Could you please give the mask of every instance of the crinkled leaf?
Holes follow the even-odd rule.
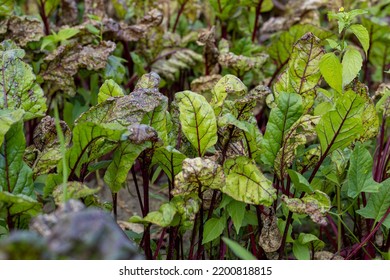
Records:
[[[284,93],[284,92],[280,94],[277,104],[277,107],[272,109],[270,114],[269,119],[262,143],[261,147],[263,152],[262,157],[263,162],[268,165],[273,166],[277,154],[282,146],[284,139],[285,135],[292,125],[301,117],[303,109],[302,106],[302,97],[295,93]]]
[[[197,193],[199,188],[202,187],[202,188],[221,189],[225,184],[225,176],[222,167],[214,161],[209,159],[203,158],[196,158],[190,159],[188,158],[183,160],[182,165],[182,171],[175,176],[175,187],[172,191],[173,196],[179,195],[183,195],[190,194],[195,191]]]
[[[367,30],[363,25],[358,24],[354,24],[350,26],[349,25],[349,30],[353,32],[354,34],[358,39],[364,50],[366,54],[366,56],[370,45],[370,39],[369,34]]]
[[[247,87],[242,83],[240,79],[233,75],[228,74],[221,78],[215,85],[212,91],[212,99],[211,104],[215,107],[220,107],[224,103],[225,99],[236,99],[243,96],[247,93]]]
[[[308,109],[313,105],[316,94],[315,88],[316,88],[321,77],[319,66],[320,61],[324,53],[324,49],[320,44],[320,40],[310,32],[308,32],[299,39],[294,46],[288,62],[288,68],[284,71],[274,87],[275,100],[281,92],[293,92],[302,96],[303,100],[304,108]]]
[[[12,110],[5,109],[1,109],[0,112],[0,146],[1,146],[4,140],[4,138],[6,134],[13,124],[17,123],[18,122],[23,118],[24,112],[22,109]]]
[[[122,88],[113,80],[111,78],[110,80],[106,80],[102,86],[100,88],[98,95],[98,103],[100,103],[104,101],[108,98],[113,97],[123,97],[124,95]]]
[[[369,152],[361,143],[357,143],[355,146],[350,158],[350,165],[347,176],[347,180],[348,196],[355,198],[362,192],[377,192],[380,186],[381,185],[373,180],[372,170],[373,160]]]
[[[362,57],[359,51],[354,48],[348,48],[345,53],[343,57],[342,64],[342,73],[343,87],[349,84],[359,73],[361,69],[363,61]]]
[[[269,253],[277,251],[280,247],[282,242],[282,236],[281,232],[278,227],[278,219],[274,213],[273,209],[264,208],[266,212],[261,214],[262,226],[261,233],[259,239],[259,244],[265,252]]]
[[[237,55],[234,53],[229,51],[229,46],[227,40],[222,39],[219,43],[220,54],[218,58],[218,62],[223,66],[232,69],[238,73],[244,73],[254,69],[260,69],[266,62],[268,58],[268,54],[262,53],[250,56],[250,57],[242,55]]]
[[[45,81],[50,83],[52,92],[59,90],[63,91],[72,97],[75,93],[75,86],[73,76],[76,75],[79,70],[83,68],[96,71],[105,68],[107,63],[108,58],[114,50],[116,46],[115,43],[108,41],[103,41],[98,45],[87,45],[83,46],[75,43],[70,43],[66,45],[59,46],[56,50],[44,58],[45,64],[42,66],[41,75]]]
[[[3,84],[0,88],[0,109],[22,109],[26,112],[23,118],[25,121],[33,118],[42,116],[46,110],[46,99],[40,86],[34,82],[36,78],[31,67],[22,60],[25,54],[24,50],[20,49],[11,41],[5,41],[0,44],[0,69],[2,72],[0,79],[0,84]]]
[[[0,191],[7,191],[14,195],[23,194],[29,196],[33,193],[34,188],[32,175],[32,171],[23,160],[23,156],[26,146],[26,141],[23,129],[23,122],[20,121],[15,123],[11,126],[6,134],[0,150]]]
[[[41,210],[41,205],[34,199],[26,195],[22,194],[15,194],[4,191],[2,192],[0,192],[0,209],[8,209],[10,215],[14,216],[15,215],[22,214],[37,215]]]
[[[366,207],[357,211],[360,215],[364,217],[369,219],[373,219],[377,222],[382,219],[384,215],[390,206],[390,179],[385,180],[387,181],[382,182],[378,192],[371,194],[368,199]],[[384,220],[383,225],[388,229],[390,229],[390,215]]]
[[[316,130],[320,141],[322,154],[331,152],[339,148],[347,147],[353,140],[358,138],[363,129],[362,124],[362,119],[361,114],[364,107],[364,99],[352,91],[348,91],[336,100],[335,108],[324,114],[316,127]]]
[[[208,242],[212,241],[220,236],[223,232],[226,226],[226,220],[222,217],[220,218],[212,218],[206,221],[205,225],[204,226],[203,237],[202,244],[208,243]]]
[[[64,188],[63,184],[58,185],[54,190],[53,193],[54,200],[57,205],[63,203],[65,198],[65,201],[72,199],[82,199],[95,194],[99,192],[100,190],[99,188],[95,188],[93,189],[80,182],[77,182],[73,181],[71,182],[67,182],[66,189],[66,196],[64,196]]]
[[[239,233],[242,223],[244,219],[245,213],[246,204],[242,202],[234,200],[233,200],[227,205],[226,210],[227,212],[231,218],[233,222],[233,224],[236,230],[237,234]]]
[[[84,163],[90,162],[93,155],[89,153],[93,147],[98,140],[103,139],[112,141],[116,141],[120,140],[122,135],[126,131],[122,126],[113,124],[99,124],[88,122],[85,122],[77,124],[73,130],[73,145],[66,153],[66,157],[67,167],[69,171],[70,176],[80,176],[80,169]]]
[[[175,176],[182,170],[182,163],[185,158],[186,160],[186,156],[171,146],[164,146],[166,147],[162,147],[155,150],[153,155],[152,164],[158,164],[163,170],[170,180],[172,181]]]
[[[289,169],[288,172],[289,175],[291,180],[294,185],[295,189],[302,192],[311,193],[314,191],[310,184],[305,177],[296,171],[294,170]]]
[[[343,84],[343,69],[342,65],[337,57],[334,53],[328,53],[324,55],[323,55],[319,64],[320,70],[321,73],[325,80],[329,85],[330,87],[334,89],[338,92],[340,93],[342,92]]]
[[[83,113],[76,121],[76,124],[83,122],[106,123],[120,124],[124,127],[127,127],[133,124],[139,124],[147,113],[152,111],[166,99],[158,90],[158,85],[160,81],[160,77],[155,73],[150,73],[142,76],[136,86],[134,91],[127,95],[113,99],[107,99],[99,104],[90,108],[87,112]]]
[[[318,190],[314,190],[316,191],[312,194],[306,194],[302,199],[296,198],[289,198],[283,194],[281,197],[282,201],[283,201],[291,212],[301,214],[305,214],[309,215],[313,222],[322,225],[328,224],[324,216],[325,216],[330,209],[331,205],[330,199],[328,195]]]
[[[272,187],[272,182],[265,177],[251,159],[241,156],[234,159],[227,159],[224,166],[226,176],[226,185],[221,188],[221,191],[239,201],[251,204],[270,206],[276,198],[276,190]]]
[[[18,45],[24,47],[30,42],[36,42],[40,40],[44,35],[43,22],[34,17],[30,16],[11,16],[2,21],[0,21],[0,25],[3,25],[5,34],[3,39],[9,39],[14,41]],[[5,4],[0,3],[0,7]],[[0,16],[1,14],[1,7],[0,9]],[[0,34],[2,33],[0,30]]]
[[[276,156],[274,164],[274,170],[278,177],[282,180],[286,175],[287,169],[292,165],[294,160],[296,156],[298,147],[305,144],[316,136],[315,127],[318,122],[320,118],[316,116],[304,115],[296,121],[285,135],[283,141],[283,143],[279,151]]]
[[[256,260],[256,257],[254,256],[248,251],[235,241],[227,238],[226,237],[222,237],[222,239],[233,253],[239,258],[242,260]]]
[[[210,94],[217,83],[221,80],[222,76],[218,74],[212,74],[214,75],[202,76],[197,78],[192,81],[190,87],[191,85],[191,91],[193,91],[201,94],[205,96],[208,101],[212,100],[211,99],[211,94]]]
[[[121,142],[114,152],[112,161],[108,167],[104,176],[104,181],[109,187],[113,193],[117,193],[123,186],[127,178],[127,174],[135,162],[140,153],[145,149],[151,146],[149,142],[145,142],[141,144],[135,144],[127,141],[125,142]]]
[[[189,91],[184,91],[182,92],[176,93],[175,98],[177,101],[179,107],[180,113],[179,119],[182,126],[182,131],[191,144],[194,146],[197,151],[199,156],[203,156],[207,149],[214,145],[217,141],[217,127],[216,118],[213,110],[204,97],[196,93]]]

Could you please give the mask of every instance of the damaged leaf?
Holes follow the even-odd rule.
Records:
[[[46,110],[46,99],[42,90],[39,85],[35,82],[36,78],[31,67],[22,60],[25,55],[24,50],[20,49],[11,41],[7,40],[2,42],[0,45],[0,70],[2,70],[2,74],[0,78],[1,87],[0,88],[0,109],[22,109],[26,112],[23,117],[24,121],[42,116]]]
[[[289,210],[294,213],[303,214],[307,214],[312,220],[314,222],[321,225],[327,225],[327,220],[326,222],[325,216],[330,209],[331,205],[331,201],[327,194],[317,190],[312,194],[306,194],[302,199],[296,198],[289,198],[284,195],[281,196],[282,202],[285,203]]]
[[[269,212],[268,215],[261,213],[261,218],[263,225],[259,239],[259,244],[266,253],[274,252],[278,250],[281,245],[282,241],[282,235],[278,227],[278,222],[277,224],[278,219],[275,214],[272,208],[266,209],[266,211]]]
[[[72,199],[83,199],[87,197],[95,194],[99,192],[100,190],[99,188],[95,188],[93,189],[80,182],[73,181],[71,182],[67,182],[66,189],[66,195],[64,198],[64,188],[62,184],[57,186],[54,190],[53,193],[54,200],[57,206],[58,205],[59,205],[65,201]]]
[[[0,25],[3,25],[3,29],[0,32],[0,38],[13,40],[16,44],[22,47],[26,46],[30,42],[36,42],[40,40],[44,35],[43,29],[43,25],[41,21],[33,17],[29,16],[12,16],[4,20],[0,21]],[[0,4],[0,6],[5,4]]]
[[[0,146],[1,146],[4,140],[5,135],[12,126],[14,124],[18,122],[23,118],[24,112],[22,109],[13,110],[1,109],[0,112]]]
[[[267,179],[253,162],[251,159],[241,156],[234,159],[227,159],[224,166],[226,176],[226,185],[221,188],[221,191],[237,200],[250,204],[270,206],[276,198],[276,191],[273,187],[271,181]]]
[[[110,80],[106,80],[102,86],[101,87],[98,94],[98,103],[100,103],[111,97],[123,97],[124,95],[122,88],[113,80],[111,78]]]

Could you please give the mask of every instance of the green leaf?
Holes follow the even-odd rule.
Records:
[[[95,194],[99,192],[101,188],[95,188],[93,189],[80,182],[72,181],[74,182],[67,182],[66,187],[66,196],[64,196],[64,189],[63,184],[58,185],[54,190],[53,193],[54,200],[57,205],[64,203],[64,199],[66,201],[70,199],[82,199]]]
[[[310,184],[304,176],[294,170],[289,169],[288,171],[287,171],[294,185],[295,189],[302,192],[311,193],[314,191]]]
[[[350,160],[350,166],[348,172],[347,179],[348,197],[356,198],[361,192],[377,192],[380,186],[380,184],[374,181],[372,175],[372,170],[373,160],[368,150],[361,143],[357,143],[351,155]]]
[[[179,118],[181,123],[183,132],[189,141],[196,149],[199,156],[203,156],[207,149],[216,144],[218,138],[217,135],[217,126],[215,114],[212,108],[203,96],[190,91],[184,91],[182,92],[176,93],[175,97],[179,106],[180,114]]]
[[[156,130],[160,139],[162,139],[165,144],[168,144],[168,123],[170,120],[170,115],[168,111],[168,102],[167,98],[165,98],[161,100],[160,105],[156,107],[153,111],[147,113],[144,117],[142,121],[143,124],[147,124],[148,125]]]
[[[250,204],[271,206],[276,198],[276,190],[272,187],[272,182],[265,177],[251,159],[242,156],[235,158],[226,160],[224,167],[226,176],[226,185],[221,188],[221,191],[237,200]]]
[[[368,199],[366,207],[357,211],[360,215],[364,217],[369,219],[373,219],[377,222],[380,221],[390,206],[390,178],[379,184],[381,185],[378,192],[371,194]],[[390,215],[384,220],[383,225],[388,229],[390,229]]]
[[[235,99],[244,95],[247,93],[247,88],[240,79],[233,75],[226,75],[220,79],[214,87],[212,91],[212,97],[211,104],[216,108],[221,107],[226,98]]]
[[[269,119],[264,137],[262,143],[261,148],[263,153],[262,158],[263,162],[268,165],[273,166],[276,157],[283,143],[284,136],[292,125],[297,121],[302,114],[302,97],[295,93],[281,93],[277,103],[277,107],[272,109],[270,114]]]
[[[135,223],[150,223],[155,224],[162,227],[166,227],[171,226],[177,212],[177,210],[174,204],[172,203],[165,203],[160,206],[160,207],[158,211],[154,211],[150,212],[143,218],[136,216],[131,217],[129,221]]]
[[[301,242],[294,241],[293,246],[293,253],[295,257],[299,260],[310,260],[310,251],[308,246],[300,243]]]
[[[275,84],[274,88],[275,100],[281,92],[293,92],[302,96],[303,100],[304,108],[307,109],[313,105],[316,94],[315,88],[316,88],[322,75],[319,70],[319,64],[324,53],[324,49],[320,44],[320,40],[310,32],[308,32],[299,39],[294,46],[288,63],[288,68],[284,71]]]
[[[242,202],[234,200],[227,205],[226,209],[230,217],[232,218],[233,224],[236,230],[237,234],[238,234],[241,227],[242,223],[244,219],[245,213],[246,204]]]
[[[24,50],[20,49],[11,41],[7,40],[2,42],[0,45],[0,69],[2,73],[0,77],[0,84],[2,85],[0,88],[0,109],[23,109],[25,113],[23,117],[24,121],[43,116],[46,111],[46,99],[42,90],[39,85],[35,81],[36,78],[31,67],[22,60],[25,55]]]
[[[169,180],[173,181],[173,179],[182,169],[182,163],[185,158],[186,160],[186,156],[171,146],[167,146],[156,149],[153,155],[152,164],[152,165],[157,164],[163,169],[164,173],[168,176]]]
[[[359,51],[354,48],[348,48],[345,53],[343,57],[342,64],[342,73],[343,87],[349,84],[359,73],[361,69],[363,60],[361,55]]]
[[[14,110],[7,110],[1,109],[0,112],[0,146],[1,146],[4,140],[4,138],[9,129],[10,129],[12,125],[18,122],[23,118],[24,112],[22,109]]]
[[[34,189],[33,182],[33,175],[32,171],[23,160],[23,157],[26,146],[26,141],[23,129],[23,122],[19,121],[11,126],[6,134],[0,150],[0,191],[7,191],[14,195],[23,194],[28,196],[32,195]]]
[[[256,260],[256,257],[254,256],[248,251],[244,248],[238,243],[237,242],[225,237],[221,237],[224,242],[232,251],[236,256],[242,260]]]
[[[203,237],[202,244],[208,243],[208,242],[212,241],[220,236],[223,232],[226,226],[226,220],[222,217],[220,218],[212,218],[206,221],[205,225],[204,226]]]
[[[258,123],[253,123],[245,122],[246,128],[247,126],[247,131],[244,131],[244,135],[246,147],[246,149],[248,152],[248,156],[253,159],[254,159],[256,163],[261,163],[261,144],[263,140],[263,136],[257,124]]]
[[[358,95],[352,91],[348,91],[336,100],[335,108],[329,111],[323,115],[316,128],[317,133],[320,141],[322,154],[326,153],[328,154],[337,149],[347,147],[353,140],[358,138],[363,128],[362,125],[362,118],[361,114],[364,107],[364,100]]]
[[[363,25],[358,24],[354,24],[349,27],[349,31],[350,29],[358,39],[364,50],[366,55],[370,45],[369,36],[369,34],[367,30]]]
[[[26,195],[22,194],[13,194],[6,191],[2,191],[4,192],[0,192],[0,209],[8,209],[10,215],[14,216],[19,214],[23,214],[23,213],[31,215],[36,215],[41,212],[41,207],[39,203],[34,199]]]
[[[105,66],[103,77],[104,75],[104,79],[113,79],[116,83],[121,84],[123,83],[126,72],[126,68],[125,67],[122,63],[126,62],[127,61],[119,57],[112,55],[111,54],[108,58],[106,68]]]
[[[15,0],[1,0],[0,5],[0,16],[7,16],[11,15],[14,9]]]
[[[69,39],[74,36],[80,32],[80,30],[76,28],[64,28],[66,29],[61,29],[57,34],[58,41],[63,41]]]
[[[110,79],[108,81],[107,79],[101,87],[98,94],[98,103],[100,103],[106,100],[107,98],[112,97],[120,97],[124,96],[123,90],[122,89],[114,80]]]
[[[104,180],[105,182],[113,193],[117,193],[123,186],[127,178],[128,173],[131,168],[142,151],[151,146],[149,141],[142,144],[135,144],[127,141],[125,142],[121,142],[114,152],[112,160],[108,167],[104,176]]]
[[[337,91],[337,92],[342,93],[343,83],[343,69],[342,65],[337,57],[334,53],[326,53],[321,59],[320,64],[319,62],[320,71],[325,80],[329,85],[329,86]]]
[[[84,122],[76,125],[73,131],[73,146],[67,151],[66,155],[67,167],[69,171],[70,176],[80,176],[80,170],[83,164],[91,161],[93,157],[96,158],[95,154],[101,154],[102,150],[94,150],[93,147],[99,144],[103,144],[102,140],[116,141],[120,140],[122,135],[126,130],[121,126],[113,123],[109,124],[97,124],[89,122]],[[104,150],[105,153],[109,151]],[[110,147],[111,150],[114,147]]]

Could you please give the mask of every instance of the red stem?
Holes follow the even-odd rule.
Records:
[[[263,1],[264,0],[259,0],[258,4],[256,8],[256,12],[255,19],[254,28],[252,34],[252,42],[255,42],[257,32],[258,28],[258,21],[261,10],[262,5]]]

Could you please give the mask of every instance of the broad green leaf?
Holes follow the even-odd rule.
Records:
[[[36,78],[31,67],[22,60],[25,55],[24,49],[20,49],[11,41],[7,40],[2,42],[0,45],[0,69],[2,73],[0,77],[0,84],[2,85],[0,88],[0,109],[23,109],[25,112],[23,119],[26,121],[34,118],[43,116],[46,111],[46,99],[41,88],[35,81]]]
[[[104,178],[105,182],[113,193],[117,193],[123,186],[127,178],[128,173],[131,168],[142,151],[151,146],[149,141],[142,144],[135,144],[127,141],[125,142],[121,142],[115,150],[113,154],[113,158],[105,173]]]
[[[198,193],[199,188],[220,189],[224,187],[225,183],[225,176],[222,167],[214,161],[209,159],[201,158],[196,158],[190,159],[188,158],[183,160],[182,165],[182,171],[175,176],[175,182],[174,180],[175,187],[172,191],[172,195],[188,195],[192,193]]]
[[[13,124],[17,123],[18,122],[23,118],[24,112],[22,109],[12,110],[8,110],[0,109],[0,146],[1,146],[4,140],[4,138],[6,134]]]
[[[325,80],[329,85],[329,86],[337,91],[337,92],[342,93],[343,83],[343,69],[342,65],[339,60],[334,53],[328,53],[324,55],[323,56],[319,64],[320,71]]]
[[[357,211],[360,215],[364,217],[370,219],[374,219],[376,223],[381,220],[386,212],[390,206],[390,179],[385,180],[387,181],[382,182],[378,192],[371,194],[368,199],[366,207]],[[384,220],[383,225],[388,229],[390,229],[390,215]]]
[[[308,246],[301,243],[296,240],[295,240],[293,244],[293,253],[295,257],[299,260],[310,260],[310,250]]]
[[[62,184],[59,185],[54,189],[53,194],[54,200],[57,205],[64,203],[64,199],[66,201],[70,199],[83,199],[87,197],[95,194],[99,192],[101,188],[90,188],[84,184],[80,182],[73,181],[71,182],[67,182],[66,187],[66,196],[64,196],[64,185]]]
[[[246,147],[246,149],[248,153],[248,157],[254,159],[256,163],[261,163],[261,144],[263,140],[263,135],[262,135],[260,130],[258,127],[257,123],[253,123],[247,122],[245,124],[247,128],[247,131],[244,131],[244,135]]]
[[[217,141],[217,124],[213,109],[203,96],[190,91],[184,91],[182,92],[176,93],[175,98],[177,101],[179,107],[180,113],[179,119],[182,126],[182,131],[191,144],[194,146],[197,151],[199,156],[203,156],[207,149],[213,146]]]
[[[314,191],[310,184],[304,176],[294,170],[289,169],[288,172],[289,175],[294,185],[295,189],[302,192],[311,193]]]
[[[298,198],[289,198],[284,195],[281,196],[282,202],[284,202],[287,207],[291,212],[301,214],[305,214],[309,215],[313,222],[322,225],[328,224],[324,216],[325,216],[330,209],[331,205],[330,199],[328,195],[316,189],[315,192],[311,194],[306,194],[302,199]]]
[[[166,147],[162,147],[155,150],[153,155],[152,164],[157,164],[163,169],[164,173],[168,176],[169,180],[173,181],[173,179],[182,169],[182,163],[185,158],[186,160],[186,156],[171,146],[164,146]]]
[[[226,208],[227,212],[232,219],[234,227],[235,227],[237,234],[238,234],[240,229],[245,215],[245,211],[246,205],[245,203],[239,201],[233,200],[228,204]]]
[[[349,27],[349,31],[350,29],[358,39],[364,50],[367,56],[367,52],[369,48],[370,44],[369,38],[369,34],[367,30],[363,25],[358,24],[354,24]]]
[[[361,55],[359,51],[354,48],[348,48],[345,53],[343,57],[342,64],[342,73],[343,87],[347,85],[352,82],[352,80],[356,78],[356,77],[359,73],[361,69],[363,60]]]
[[[281,93],[277,103],[277,107],[272,109],[270,114],[269,119],[264,137],[262,143],[261,147],[262,151],[262,159],[264,163],[268,165],[273,166],[276,157],[283,143],[285,135],[291,126],[301,117],[303,108],[302,107],[302,97],[295,93]]]
[[[320,44],[320,40],[310,32],[302,36],[296,43],[293,48],[288,64],[288,68],[284,71],[275,84],[274,88],[275,100],[281,92],[293,92],[303,96],[303,104],[305,109],[309,108],[313,105],[316,94],[315,89],[319,82],[321,75],[319,68],[319,64],[324,53],[324,49]]]
[[[364,100],[358,95],[352,91],[348,91],[336,100],[335,108],[324,114],[316,127],[316,130],[320,141],[322,154],[328,154],[337,149],[347,147],[353,140],[358,138],[363,129],[362,124],[362,116],[361,116],[364,106]]]
[[[103,142],[99,140],[119,141],[121,137],[125,130],[122,126],[113,123],[109,124],[99,124],[88,122],[84,122],[76,125],[73,131],[73,145],[66,153],[67,168],[69,169],[69,176],[71,177],[75,175],[78,176],[80,175],[80,170],[83,164],[89,162],[94,155],[91,151],[96,143],[101,144]],[[100,153],[101,151],[95,149],[95,153]]]
[[[206,221],[205,225],[204,226],[203,237],[202,244],[208,243],[208,242],[212,241],[220,236],[223,232],[226,226],[226,220],[222,217],[220,218],[212,218]]]
[[[23,194],[28,196],[32,195],[34,189],[33,182],[33,172],[23,160],[23,156],[26,146],[26,141],[23,129],[23,122],[20,121],[13,124],[9,129],[0,148],[0,191],[7,191],[13,195]]]
[[[233,115],[231,113],[227,113],[225,114],[224,114],[217,119],[218,127],[224,127],[228,125],[233,125],[238,128],[246,132],[248,132],[247,126],[246,126],[245,122],[237,120],[237,118]]]
[[[62,29],[57,33],[58,41],[63,41],[69,39],[74,36],[80,32],[80,30],[76,28],[64,28],[66,29]]]
[[[14,7],[15,1],[13,0],[1,0],[0,5],[0,15],[1,17],[6,16],[8,16],[12,14]]]
[[[250,204],[270,206],[276,198],[276,190],[272,187],[272,182],[265,177],[251,159],[242,156],[235,158],[226,160],[224,167],[226,176],[226,185],[221,188],[221,191],[237,200]]]
[[[377,192],[380,186],[381,185],[373,180],[372,171],[373,160],[369,152],[361,143],[357,143],[351,155],[350,160],[350,166],[348,171],[347,180],[346,185],[347,183],[348,195],[350,197],[355,198],[362,192]]]
[[[34,199],[29,196],[22,194],[13,194],[6,191],[2,191],[4,192],[0,192],[0,209],[8,209],[10,215],[14,216],[20,214],[28,214],[34,216],[41,212],[41,205]]]
[[[112,97],[123,97],[124,95],[122,88],[113,80],[111,79],[108,80],[107,79],[101,87],[98,94],[98,103],[100,103],[106,100],[107,98]]]
[[[235,241],[225,237],[221,237],[224,242],[235,255],[242,260],[256,260],[256,257],[254,256],[248,251]]]

